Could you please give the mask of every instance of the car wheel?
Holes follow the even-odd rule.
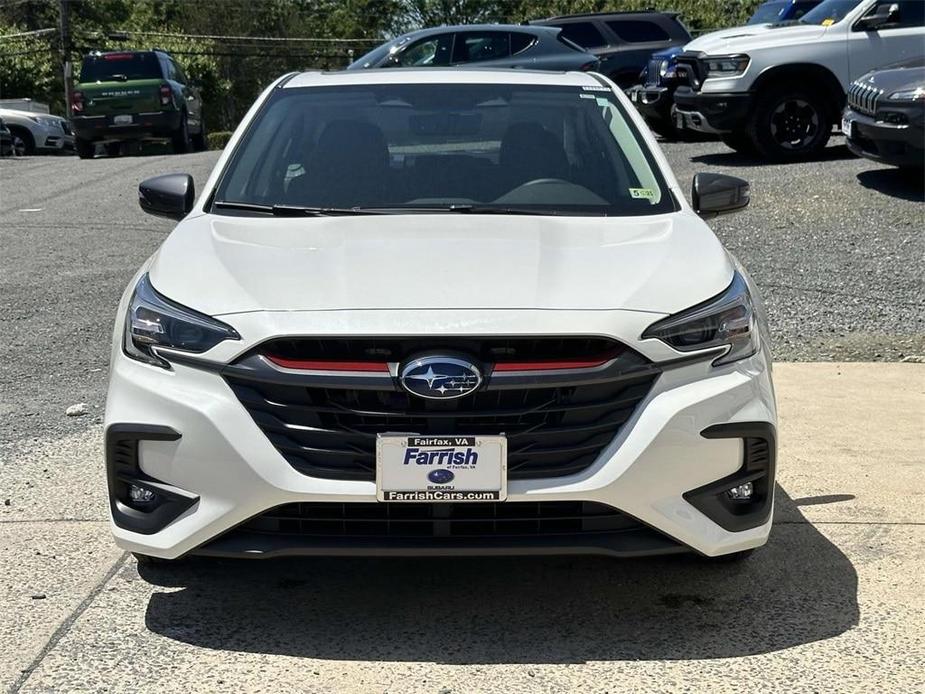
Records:
[[[754,154],[756,150],[753,143],[747,134],[741,133],[732,133],[721,136],[723,143],[728,147],[742,154]]]
[[[75,138],[75,150],[80,159],[91,159],[95,154],[96,146],[94,142],[89,141],[78,138]]]
[[[105,145],[105,150],[107,155],[113,157],[119,156],[122,152],[122,144],[119,142],[112,142]]]
[[[35,145],[34,138],[28,130],[17,127],[9,127],[12,138],[12,152],[14,156],[29,156],[35,153]]]
[[[207,148],[207,133],[204,120],[202,114],[200,114],[200,132],[192,136],[192,143],[195,151],[205,151]]]
[[[663,138],[670,140],[679,140],[680,132],[673,123],[668,120],[659,120],[653,119],[651,120],[647,120],[647,124],[652,131]]]
[[[825,146],[831,133],[832,122],[824,99],[818,94],[786,85],[781,85],[760,96],[748,124],[747,132],[755,148],[762,155],[775,161],[798,161],[817,155]]]
[[[171,137],[173,149],[175,153],[186,153],[190,151],[190,136],[188,122],[186,113],[184,112],[181,117],[181,124]]]

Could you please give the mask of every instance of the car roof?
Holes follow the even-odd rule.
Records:
[[[554,33],[561,30],[557,27],[547,27],[523,24],[459,24],[425,28],[406,33],[391,40],[390,43],[401,39],[453,32],[476,31],[485,31],[534,32],[545,32]]]
[[[385,70],[313,71],[296,74],[279,86],[286,88],[380,84],[494,84],[593,87],[601,88],[603,84],[587,72],[559,72],[535,70],[479,68],[430,67],[426,68],[396,68]]]

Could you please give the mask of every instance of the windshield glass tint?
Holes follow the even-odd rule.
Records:
[[[84,59],[80,74],[80,82],[85,83],[89,82],[104,81],[144,79],[157,79],[162,77],[157,57],[154,53],[118,53],[99,56],[89,56]]]
[[[609,89],[548,86],[457,84],[395,84],[278,89],[262,108],[224,172],[215,200],[256,204],[308,207],[435,207],[474,205],[555,214],[645,215],[672,211],[675,206],[651,153]]]
[[[809,24],[813,24],[827,26],[839,22],[851,11],[859,4],[860,0],[826,0],[800,18],[800,22]]]

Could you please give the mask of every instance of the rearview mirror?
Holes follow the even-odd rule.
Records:
[[[860,30],[873,30],[885,25],[898,21],[900,9],[897,3],[882,4],[877,7],[877,11],[874,14],[863,17],[856,22],[855,29]]]
[[[153,215],[178,220],[183,219],[192,209],[195,199],[195,191],[193,178],[189,174],[174,173],[157,176],[144,180],[139,186],[139,206],[146,212]]]
[[[696,173],[693,179],[691,197],[693,209],[703,218],[710,218],[744,209],[750,203],[750,187],[747,181],[736,177],[721,174],[707,173]]]

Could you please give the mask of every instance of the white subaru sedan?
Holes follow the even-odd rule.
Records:
[[[749,202],[748,184],[738,178],[702,173],[694,177],[690,205],[648,130],[616,85],[597,74],[491,70],[395,70],[285,75],[265,90],[239,126],[197,199],[187,174],[162,175],[140,184],[140,205],[149,213],[180,220],[173,232],[131,281],[118,308],[106,416],[106,463],[113,534],[143,562],[199,555],[267,558],[289,555],[445,555],[573,553],[638,556],[680,552],[740,557],[766,542],[770,531],[775,477],[776,413],[765,324],[755,287],[702,219],[741,209]]]

